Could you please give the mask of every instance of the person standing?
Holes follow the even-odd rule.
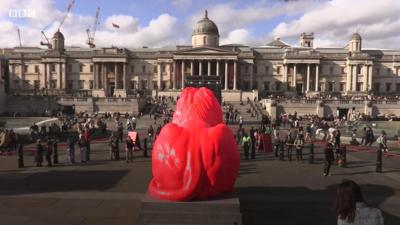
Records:
[[[243,122],[243,118],[241,115],[239,118],[239,129],[242,129],[244,121]]]
[[[152,142],[154,134],[154,130],[151,124],[150,127],[148,129],[148,137],[150,142]]]
[[[293,160],[292,159],[292,153],[294,142],[294,140],[291,134],[290,136],[291,133],[290,132],[287,136],[286,140],[287,156],[289,161]]]
[[[360,145],[367,145],[367,130],[365,126],[362,131],[362,137]]]
[[[36,166],[40,167],[42,166],[43,158],[44,149],[40,139],[37,139],[36,152],[35,156]]]
[[[85,129],[83,133],[83,139],[86,146],[85,145],[86,149],[86,161],[89,161],[90,160],[91,144],[91,142],[90,144],[91,138],[90,129]]]
[[[119,141],[120,142],[122,143],[123,139],[123,123],[121,122],[119,122],[117,128],[118,135]]]
[[[339,186],[337,190],[335,203],[337,216],[337,225],[384,225],[385,223],[384,218],[382,213],[379,209],[367,206],[362,195],[361,189],[359,185],[353,181],[349,180],[342,182]]]
[[[326,146],[325,147],[325,158],[324,171],[323,175],[326,176],[330,176],[330,168],[334,159],[334,146],[332,142],[327,142]]]
[[[83,135],[80,135],[78,142],[79,150],[80,148],[80,153],[81,163],[83,163],[87,161],[86,157],[87,155],[86,151],[87,151],[86,147],[85,138],[84,139]]]
[[[69,156],[70,161],[72,164],[75,163],[75,138],[73,134],[74,133],[70,133],[68,136],[67,141]]]
[[[255,131],[255,130],[252,126],[249,132],[251,133],[249,134],[251,141],[251,159],[255,159],[255,154],[256,144],[255,133],[254,135]]]
[[[249,158],[249,153],[250,141],[251,143],[250,137],[246,134],[248,133],[244,133],[243,137],[241,141],[241,146],[242,144],[245,156],[245,159],[248,160]]]
[[[383,152],[387,152],[387,140],[386,133],[383,129],[381,132],[381,135],[378,137],[376,142],[379,144],[379,147],[377,151],[376,171],[376,172],[381,173],[382,171],[382,156]]]
[[[303,157],[303,153],[302,155],[303,151],[304,141],[304,136],[302,132],[299,132],[294,143],[294,144],[296,151],[296,157],[297,161],[301,161],[302,163]]]

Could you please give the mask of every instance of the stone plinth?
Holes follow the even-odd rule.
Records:
[[[118,97],[125,98],[127,97],[127,93],[126,89],[115,89],[114,92],[114,97]]]
[[[106,97],[106,94],[104,89],[93,89],[92,92],[92,96],[95,97],[103,98]]]
[[[215,199],[203,201],[175,202],[161,200],[155,199],[146,194],[141,203],[137,225],[187,225],[241,225],[240,203],[238,197],[231,195]]]

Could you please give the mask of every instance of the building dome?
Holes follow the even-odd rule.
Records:
[[[54,33],[53,38],[52,49],[55,50],[60,51],[64,51],[64,36],[58,29],[57,32]]]
[[[218,47],[219,45],[219,33],[217,25],[211,20],[208,17],[208,13],[205,9],[205,13],[204,18],[203,18],[197,22],[193,30],[192,37],[192,46],[195,47],[201,47],[205,46],[214,47]]]
[[[54,33],[53,38],[54,39],[64,39],[64,36],[58,29],[57,32]]]
[[[219,37],[219,33],[217,25],[211,20],[208,18],[208,14],[206,9],[205,13],[205,17],[198,21],[195,26],[192,35],[203,34],[211,34],[218,35]]]
[[[357,33],[355,33],[352,35],[352,39],[355,40],[361,40],[361,35]]]

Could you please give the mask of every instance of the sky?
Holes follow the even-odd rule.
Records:
[[[86,47],[87,34],[85,29],[93,28],[95,17],[96,8],[100,6],[100,19],[94,42],[99,47],[107,47],[114,46],[131,48],[144,46],[153,47],[159,47],[191,44],[191,34],[195,23],[204,16],[204,9],[208,10],[209,18],[217,24],[220,34],[220,44],[242,44],[252,46],[263,46],[278,37],[296,47],[299,43],[299,35],[303,32],[314,32],[314,47],[345,47],[354,32],[358,32],[363,37],[363,47],[368,48],[400,49],[400,0],[232,0],[228,1],[224,0],[82,0],[75,0],[74,4],[64,23],[60,29],[66,40],[66,46],[73,46]],[[50,39],[59,26],[61,19],[65,14],[68,5],[71,0],[0,0],[0,48],[18,46],[19,42],[17,30],[21,31],[22,46],[38,46],[43,38],[41,34],[42,29]],[[119,28],[113,27],[112,23],[117,24]]]

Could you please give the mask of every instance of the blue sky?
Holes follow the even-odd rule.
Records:
[[[190,44],[191,31],[196,21],[202,18],[206,8],[209,12],[209,17],[218,25],[220,33],[220,43],[225,44],[236,43],[254,46],[264,45],[277,37],[293,45],[298,45],[298,37],[303,32],[315,32],[315,46],[320,47],[344,47],[353,33],[358,31],[363,38],[363,46],[368,47],[391,48],[400,48],[400,38],[398,34],[400,27],[400,1],[396,0],[259,0],[240,1],[236,0],[201,1],[191,0],[97,0],[75,0],[75,5],[61,30],[66,38],[66,45],[85,46],[86,34],[85,30],[93,24],[96,7],[101,7],[100,26],[96,35],[96,42],[98,46],[104,46],[117,45],[123,47],[132,47],[147,46],[158,47],[182,44]],[[19,44],[15,37],[17,27],[21,30],[23,44],[29,46],[37,46],[41,38],[40,32],[49,22],[48,36],[55,32],[58,24],[57,20],[62,16],[70,0],[0,0],[0,47],[12,47]],[[36,18],[10,18],[8,14],[10,9],[28,9],[36,12]],[[112,28],[112,23],[120,24],[120,29]]]

